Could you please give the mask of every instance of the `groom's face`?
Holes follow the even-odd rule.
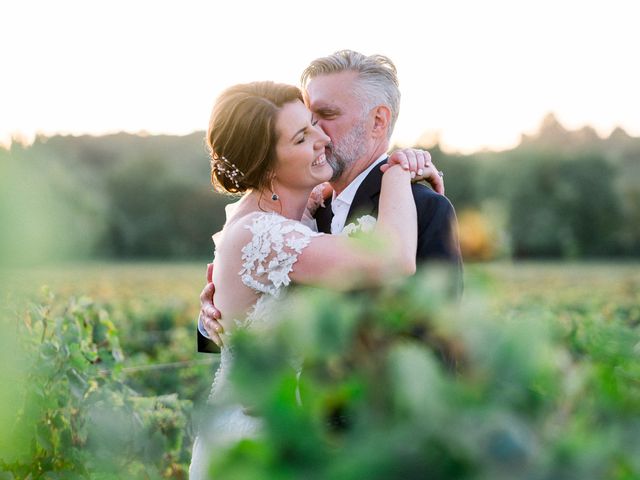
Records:
[[[356,72],[342,72],[317,76],[310,81],[307,87],[307,95],[310,109],[318,120],[318,124],[331,139],[331,145],[326,148],[326,158],[335,170],[332,180],[338,179],[347,167],[366,154],[367,150],[367,124],[361,100],[353,93],[357,76]]]

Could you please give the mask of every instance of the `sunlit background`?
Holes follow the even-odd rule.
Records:
[[[618,125],[634,136],[640,136],[640,71],[637,67],[640,5],[633,0],[589,1],[567,0],[479,1],[313,1],[197,1],[163,2],[115,0],[107,2],[14,0],[3,4],[0,36],[2,71],[0,94],[0,140],[6,144],[13,137],[31,141],[36,134],[130,132],[185,134],[205,128],[214,97],[227,85],[266,78],[295,84],[308,61],[343,48],[388,55],[398,66],[403,98],[394,142],[410,145],[423,136],[440,139],[443,148],[467,152],[483,148],[502,149],[516,146],[522,133],[534,132],[545,115],[552,111],[569,130],[589,125],[605,137]]]
[[[445,172],[447,195],[457,209],[462,250],[466,260],[549,258],[564,259],[636,256],[640,254],[640,72],[635,63],[640,37],[636,24],[640,7],[633,1],[550,1],[358,2],[330,1],[312,3],[240,1],[228,2],[44,2],[24,1],[6,5],[0,35],[3,70],[0,79],[0,154],[14,161],[0,162],[5,232],[0,232],[0,245],[10,245],[0,257],[15,259],[20,251],[35,260],[104,258],[205,259],[212,255],[210,235],[223,225],[225,197],[212,193],[203,136],[214,100],[222,90],[235,83],[266,79],[294,83],[311,60],[345,48],[388,55],[397,65],[402,93],[401,112],[392,141],[393,145],[428,147],[437,166]]]
[[[280,336],[306,352],[302,407],[279,388],[291,383],[291,370],[274,371],[290,344],[262,334],[241,359],[255,362],[241,385],[256,406],[262,403],[270,434],[220,458],[220,478],[368,478],[566,478],[627,480],[640,477],[640,429],[640,397],[637,342],[640,316],[640,77],[638,62],[640,4],[636,0],[408,1],[110,1],[106,2],[13,0],[0,9],[0,478],[186,478],[193,438],[211,407],[205,403],[219,356],[196,353],[196,321],[206,264],[214,256],[211,235],[224,224],[224,207],[232,198],[213,192],[203,135],[215,97],[228,85],[260,79],[295,83],[310,60],[345,48],[388,55],[398,66],[403,101],[393,143],[428,148],[445,177],[446,194],[456,208],[466,288],[460,303],[446,301],[444,278],[430,264],[404,286],[386,285],[362,298],[322,291],[294,300]],[[368,420],[348,435],[336,438],[326,419],[346,408]]]

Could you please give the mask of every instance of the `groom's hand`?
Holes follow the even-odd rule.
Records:
[[[399,164],[406,170],[410,171],[415,181],[426,180],[437,193],[443,195],[445,191],[442,172],[438,171],[434,164],[432,163],[431,156],[428,151],[424,150],[408,148],[394,151],[390,156],[388,162],[380,167],[383,173],[394,164]]]
[[[218,347],[222,347],[223,345],[220,335],[224,330],[222,326],[218,321],[221,317],[221,313],[215,306],[213,302],[215,287],[212,281],[213,265],[212,263],[207,265],[207,284],[202,291],[200,296],[201,306],[199,320],[209,335],[209,337]]]

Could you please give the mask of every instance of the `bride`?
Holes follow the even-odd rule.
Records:
[[[220,191],[243,194],[242,198],[228,210],[224,229],[214,236],[216,251],[213,281],[216,286],[216,306],[222,314],[220,322],[226,331],[219,369],[216,373],[209,401],[217,406],[207,428],[202,428],[194,446],[190,474],[191,479],[208,478],[209,454],[222,445],[259,434],[261,420],[248,414],[242,405],[230,405],[223,400],[229,388],[227,376],[233,360],[233,330],[240,328],[256,328],[269,321],[269,306],[291,282],[345,288],[367,282],[379,283],[390,276],[414,274],[416,267],[417,223],[415,204],[411,190],[412,173],[426,166],[421,162],[406,164],[399,160],[391,160],[383,175],[378,217],[372,232],[385,238],[385,255],[373,256],[358,249],[356,241],[345,236],[318,233],[301,221],[308,209],[314,188],[332,178],[333,171],[325,156],[325,148],[330,148],[330,139],[317,125],[297,87],[269,82],[257,82],[232,87],[223,92],[214,106],[207,135],[211,157],[212,181]]]

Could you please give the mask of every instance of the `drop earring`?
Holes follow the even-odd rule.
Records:
[[[270,184],[271,186],[272,195],[271,197],[272,201],[277,201],[279,200],[279,196],[274,192],[273,185],[273,178],[275,178],[274,176],[271,180]]]

